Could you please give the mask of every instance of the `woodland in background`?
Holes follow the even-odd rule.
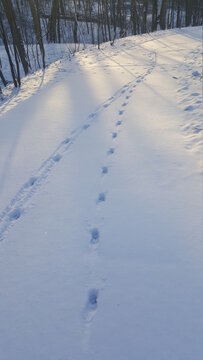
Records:
[[[110,41],[112,45],[117,38],[150,32],[177,27],[192,26],[202,25],[203,15],[203,7],[202,0],[0,0],[0,39],[1,43],[5,48],[10,66],[13,82],[16,87],[21,85],[21,76],[26,75],[33,70],[31,62],[31,58],[35,58],[38,68],[46,68],[46,56],[44,44],[49,43],[74,43],[76,48],[76,44],[82,43],[84,47],[88,43],[96,44],[99,48],[102,42]],[[8,83],[4,75],[0,60],[0,76],[1,84],[6,86]]]

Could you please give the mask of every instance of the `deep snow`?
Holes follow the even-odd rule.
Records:
[[[92,47],[78,54],[71,62],[66,59],[51,65],[45,74],[39,88],[33,84],[39,74],[26,79],[24,88],[2,105],[0,112],[0,244],[0,359],[7,360],[68,360],[124,360],[172,360],[201,360],[203,356],[202,338],[203,326],[203,311],[202,194],[202,150],[203,146],[201,76],[201,28],[189,28],[127,38],[116,42],[114,47],[104,43],[101,52]]]

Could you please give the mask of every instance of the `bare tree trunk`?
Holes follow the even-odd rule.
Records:
[[[185,26],[187,26],[191,25],[192,17],[192,4],[191,0],[185,0],[185,9],[186,15],[185,22]]]
[[[160,13],[160,26],[163,31],[166,27],[166,8],[167,2],[166,0],[162,0],[161,8]]]
[[[157,29],[157,15],[158,7],[157,0],[153,0],[152,13],[152,31],[156,31]]]
[[[116,24],[117,26],[116,21],[116,7],[115,0],[112,0],[111,3],[112,16],[113,24],[114,34],[114,38],[113,42],[115,41],[116,35],[116,26],[117,28]]]
[[[145,0],[143,3],[143,33],[146,33],[147,31],[147,21],[148,5],[148,0]]]
[[[47,37],[48,41],[56,43],[57,41],[56,29],[57,21],[57,16],[59,9],[59,0],[53,0],[51,9],[51,13],[48,24],[48,32]]]
[[[106,21],[108,32],[108,40],[111,41],[111,31],[109,17],[108,1],[109,0],[105,0],[105,13]]]
[[[15,87],[19,86],[18,85],[16,78],[16,74],[14,65],[12,61],[12,59],[10,53],[9,47],[6,35],[1,16],[1,13],[0,16],[0,31],[1,35],[4,45],[8,58],[11,72],[12,77],[13,81]]]
[[[1,69],[0,70],[0,77],[4,86],[6,87],[8,83],[5,78]]]
[[[98,0],[98,7],[97,11],[98,19],[98,24],[97,29],[98,27],[97,32],[97,39],[98,49],[100,49],[100,0]]]
[[[42,36],[42,34],[40,22],[40,15],[39,10],[40,12],[39,5],[39,1],[37,0],[29,0],[30,8],[33,19],[34,26],[37,43],[39,44],[40,49],[42,58],[43,68],[45,68],[45,53],[43,41]]]
[[[25,75],[27,75],[29,70],[28,63],[25,50],[24,47],[21,34],[19,28],[18,28],[16,23],[15,14],[11,0],[1,0],[5,13],[6,16],[10,27],[13,40],[13,42],[15,45],[21,61],[24,71]]]
[[[131,3],[131,18],[133,26],[133,34],[136,35],[137,33],[137,13],[136,4],[136,0],[132,0]]]

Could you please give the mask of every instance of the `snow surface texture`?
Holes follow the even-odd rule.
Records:
[[[99,52],[93,47],[78,54],[72,62],[65,59],[51,65],[45,73],[39,89],[35,82],[39,78],[39,73],[25,79],[25,86],[2,105],[0,116],[0,258],[0,359],[7,360],[88,360],[135,360],[172,360],[201,360],[203,356],[202,338],[203,323],[202,182],[202,153],[201,28],[194,28],[154,33],[120,40],[112,47],[106,43]]]
[[[71,43],[68,47],[66,44],[45,44],[46,56],[46,75],[43,70],[39,70],[34,73],[29,74],[29,76],[22,78],[21,88],[15,88],[12,82],[12,78],[9,64],[6,52],[5,51],[4,46],[0,45],[0,58],[1,60],[3,73],[7,81],[12,83],[4,88],[2,84],[1,85],[3,93],[3,97],[1,94],[1,102],[0,115],[5,111],[7,111],[23,100],[27,99],[38,91],[52,79],[53,79],[56,72],[63,71],[63,69],[60,69],[60,62],[63,57],[67,60],[72,58],[70,54],[73,52],[74,47]],[[32,61],[32,69],[37,68],[35,63],[36,62]],[[23,69],[20,63],[20,71],[22,77],[23,75]]]

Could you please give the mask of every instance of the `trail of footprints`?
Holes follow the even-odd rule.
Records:
[[[99,303],[99,289],[95,288],[91,288],[88,292],[86,311],[87,309],[87,314],[86,321],[92,321],[96,313]],[[125,98],[125,100],[122,104],[118,114],[119,119],[116,121],[115,126],[116,130],[111,133],[112,142],[113,141],[117,140],[119,134],[117,130],[122,126],[123,122],[124,109],[128,104],[128,102],[133,92],[136,87],[136,83],[132,87],[127,89],[125,88],[120,92],[123,94],[128,93]],[[90,231],[90,243],[93,249],[97,249],[98,244],[103,239],[100,233],[100,229],[97,227],[93,227]],[[98,205],[107,201],[107,192],[102,192],[98,194],[96,205]],[[192,92],[190,95],[190,99],[197,99],[195,104],[199,106],[201,102],[200,99],[200,92]],[[101,173],[102,176],[107,176],[109,172],[109,167],[106,165],[102,166]],[[113,156],[115,152],[115,147],[111,146],[106,152],[107,156]],[[194,104],[190,104],[183,109],[187,112],[190,112],[194,110]],[[198,71],[192,73],[192,77],[195,79],[199,77],[200,75]],[[142,82],[145,76],[140,76],[136,81],[137,84]],[[185,88],[183,87],[179,90],[177,90],[181,92],[188,89],[187,85]],[[196,127],[195,128],[196,133],[202,130]],[[146,75],[150,73],[152,69],[148,70]]]
[[[123,108],[127,107],[130,98],[132,94],[136,87],[136,84],[129,89],[123,89],[122,92],[123,94],[128,93],[125,97],[125,101],[122,103],[121,107],[118,112],[118,117],[114,125],[115,129],[110,135],[111,137],[112,145],[114,145],[114,142],[118,140],[119,132],[124,122],[124,114],[125,110]],[[85,308],[86,313],[85,317],[85,321],[88,325],[92,321],[96,313],[98,307],[99,299],[99,288],[92,288],[88,290],[87,301]],[[92,227],[90,230],[90,240],[91,250],[96,250],[102,238],[101,236],[99,227]],[[101,191],[96,198],[96,206],[100,206],[107,201],[107,191]],[[106,164],[101,167],[101,177],[107,176],[109,173],[110,166]],[[108,162],[109,157],[115,155],[115,147],[111,146],[106,152],[106,161]],[[140,82],[144,77],[139,77],[136,82]]]
[[[149,70],[146,75],[139,76],[135,84],[130,87],[126,85],[121,92],[122,94],[128,93],[125,97],[125,101],[122,103],[121,107],[118,112],[118,118],[114,124],[115,130],[111,133],[111,137],[113,142],[117,140],[119,133],[119,128],[123,125],[124,121],[124,117],[123,116],[125,111],[124,109],[128,104],[128,102],[136,88],[136,83],[139,83],[144,80],[145,76],[149,74]],[[85,321],[88,325],[93,319],[96,313],[98,307],[99,299],[99,289],[95,287],[96,288],[90,288],[88,292],[87,301],[85,308]],[[101,240],[101,236],[99,227],[92,227],[90,231],[90,244],[94,252],[98,247],[99,243]],[[96,202],[96,207],[107,201],[107,191],[103,191],[98,194]],[[101,167],[101,176],[107,176],[109,172],[109,165],[105,165]],[[113,156],[115,152],[115,147],[113,146],[106,150],[107,160],[111,156]]]
[[[115,143],[118,141],[120,129],[124,123],[124,113],[130,99],[136,87],[136,83],[140,83],[153,70],[153,66],[147,73],[140,76],[135,80],[131,81],[120,89],[111,97],[105,102],[99,106],[95,112],[90,114],[84,124],[71,132],[71,136],[64,139],[50,156],[49,158],[42,163],[35,175],[30,178],[19,190],[6,208],[0,215],[0,240],[3,240],[5,234],[9,228],[13,224],[26,212],[26,207],[27,203],[42,183],[48,176],[50,172],[61,160],[66,153],[80,134],[87,130],[96,120],[98,114],[102,111],[107,108],[116,100],[122,96],[126,97],[118,112],[118,117],[114,124],[115,129],[109,134],[111,138],[112,144],[106,151],[106,162],[108,162],[101,167],[101,178],[109,175],[110,166],[107,164],[114,155],[116,150]],[[95,317],[99,303],[99,290],[101,290],[101,286],[97,286],[89,288],[83,318],[87,326],[86,329],[88,334],[88,327]],[[95,226],[91,228],[89,233],[90,239],[91,254],[96,251],[102,238],[102,237],[99,227]],[[95,205],[99,210],[107,200],[108,191],[101,191],[96,197]],[[94,273],[95,269],[90,269]]]
[[[199,149],[202,148],[202,139],[203,129],[201,119],[200,121],[202,111],[201,80],[201,75],[200,71],[202,54],[201,56],[201,47],[198,47],[190,53],[185,57],[183,66],[185,70],[184,72],[187,76],[180,75],[178,79],[178,83],[179,87],[177,93],[178,101],[181,107],[185,114],[185,122],[181,124],[182,129],[187,137],[186,145],[185,145],[187,149],[193,149],[194,146],[199,146]]]
[[[104,103],[100,106],[99,106],[95,112],[90,114],[85,124],[72,131],[71,136],[64,139],[59,145],[55,151],[51,154],[49,158],[42,163],[35,175],[30,178],[20,189],[13,198],[10,203],[0,215],[0,240],[3,240],[4,235],[8,228],[24,214],[26,204],[37,190],[38,188],[47,177],[49,173],[57,163],[59,163],[67,151],[81,133],[87,130],[96,119],[97,115],[104,109],[105,109],[121,96],[125,96],[125,100],[122,104],[118,112],[118,119],[114,122],[115,129],[111,134],[111,140],[113,143],[111,147],[106,151],[106,159],[108,159],[115,154],[115,149],[114,142],[118,140],[119,130],[124,122],[123,116],[129,100],[136,87],[136,83],[141,82],[149,73],[149,72],[144,75],[137,78],[136,81],[132,81],[125,85]],[[85,322],[90,323],[93,319],[98,307],[99,289],[95,287],[89,289],[85,309]],[[93,227],[90,231],[90,242],[92,249],[96,249],[101,239],[100,229],[97,227]],[[107,191],[102,191],[97,195],[96,202],[96,206],[99,206],[107,201]],[[105,164],[101,168],[101,177],[109,175],[109,166]],[[127,92],[126,96],[124,94]]]
[[[30,199],[36,192],[39,187],[48,176],[50,172],[62,159],[65,154],[69,149],[77,138],[93,124],[96,120],[98,114],[104,110],[120,97],[127,91],[131,89],[134,81],[130,81],[129,83],[125,85],[120,89],[115,92],[113,96],[110,97],[93,112],[88,117],[84,125],[77,128],[72,131],[70,137],[65,138],[59,145],[53,153],[41,165],[34,175],[25,183],[22,186],[10,202],[10,203],[0,214],[0,241],[4,239],[5,234],[10,227],[14,225],[17,220],[22,217],[22,215],[26,213],[27,207],[27,203]],[[115,151],[114,147],[107,150],[107,155],[113,155]],[[104,194],[98,198],[98,203],[105,201],[106,195]],[[108,173],[108,168],[104,167],[101,172],[104,174]],[[116,131],[112,133],[112,138],[114,139],[118,136]],[[120,110],[119,115],[121,116],[124,112],[124,110]],[[120,126],[122,122],[118,121],[116,126]]]
[[[41,165],[34,175],[25,183],[22,186],[11,200],[7,207],[0,213],[0,241],[4,239],[5,235],[11,226],[13,226],[17,220],[25,214],[28,208],[28,203],[32,196],[34,195],[53,169],[58,164],[77,138],[93,124],[96,122],[98,114],[110,106],[111,104],[122,96],[125,96],[125,99],[118,114],[119,118],[123,116],[125,107],[126,107],[131,96],[137,84],[143,81],[145,77],[151,73],[155,65],[152,65],[146,73],[139,76],[134,80],[130,81],[119,89],[93,112],[88,117],[83,125],[75,129],[71,132],[70,137],[65,138],[58,146],[55,150]],[[97,205],[98,204],[106,201],[106,193],[99,196],[98,197]],[[115,147],[113,146],[107,150],[107,156],[111,157],[115,152]],[[117,141],[118,133],[116,129],[111,135],[113,141]],[[118,119],[115,125],[117,129],[123,124],[122,120]],[[108,174],[108,167],[104,166],[102,169],[102,175]]]

